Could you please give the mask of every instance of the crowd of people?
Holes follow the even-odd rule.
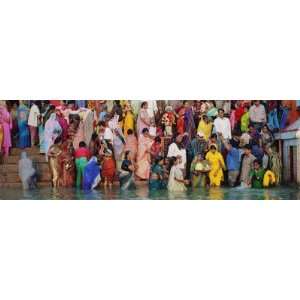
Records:
[[[40,152],[50,164],[53,187],[74,187],[90,190],[100,186],[111,187],[115,182],[119,182],[121,190],[135,189],[137,181],[146,181],[150,190],[167,189],[172,192],[185,191],[189,185],[194,189],[216,187],[223,185],[233,187],[238,186],[260,188],[273,186],[281,184],[282,164],[274,134],[288,126],[293,113],[299,118],[299,111],[290,108],[286,101],[261,101],[237,100],[215,101],[200,100],[178,101],[152,100],[148,101],[126,100],[76,100],[22,101],[0,101],[0,153],[4,158],[10,155],[10,148],[15,147],[24,149],[19,162],[19,174],[25,188],[33,187],[37,176],[30,158],[26,154],[26,148],[38,147]]]

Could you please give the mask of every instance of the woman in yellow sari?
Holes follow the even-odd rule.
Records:
[[[206,141],[208,141],[211,135],[212,131],[212,122],[210,122],[207,116],[208,115],[203,115],[201,119],[200,120],[197,131],[198,133],[201,132],[204,134],[204,137]]]
[[[210,161],[211,167],[211,171],[209,172],[210,186],[212,187],[216,187],[220,186],[222,181],[224,180],[224,175],[222,171],[226,169],[225,164],[223,157],[221,153],[217,151],[217,147],[215,144],[211,144],[209,152],[206,155],[206,160]]]
[[[125,103],[123,111],[124,113],[124,125],[123,130],[125,137],[127,137],[127,133],[130,128],[133,132],[134,130],[134,115],[131,106],[129,102],[128,102],[126,103]]]

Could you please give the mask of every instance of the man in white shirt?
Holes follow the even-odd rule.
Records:
[[[37,133],[38,123],[38,119],[40,115],[40,111],[38,105],[37,107],[38,101],[35,101],[30,110],[29,116],[28,119],[28,125],[30,129],[31,141],[31,146],[33,146],[36,144],[37,140]]]
[[[218,116],[215,120],[214,123],[215,131],[218,135],[221,133],[224,139],[228,141],[230,140],[232,136],[231,133],[231,126],[230,121],[228,118],[224,117],[224,111],[223,109],[219,109],[218,112]]]
[[[253,124],[256,129],[260,130],[267,121],[266,111],[264,105],[261,104],[259,100],[255,101],[254,100],[254,105],[251,106],[249,111],[249,115],[251,123]]]
[[[186,165],[187,159],[186,149],[181,147],[180,144],[181,144],[183,139],[183,135],[179,135],[178,137],[177,135],[176,142],[171,143],[168,149],[168,153],[167,156],[168,158],[173,157],[181,156],[182,160],[182,162],[178,165],[180,169],[181,169],[185,172]]]

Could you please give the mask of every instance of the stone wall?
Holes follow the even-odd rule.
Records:
[[[298,139],[291,139],[289,140],[285,140],[283,146],[283,178],[285,182],[290,182],[291,180],[290,171],[291,173],[290,166],[290,162],[292,158],[290,156],[290,147],[292,146],[296,146],[293,153],[293,160],[294,166],[293,164],[294,173],[294,177],[298,185],[299,184],[300,186],[300,140]]]

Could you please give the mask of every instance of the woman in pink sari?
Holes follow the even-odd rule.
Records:
[[[68,130],[69,126],[67,120],[64,116],[62,110],[61,110],[58,108],[56,108],[57,121],[61,127],[62,131],[62,136],[61,134],[62,139],[62,143],[63,143],[67,140],[68,134]]]
[[[125,143],[124,154],[126,151],[130,151],[131,152],[132,160],[135,161],[136,161],[136,157],[137,153],[138,145],[137,139],[132,129],[128,129],[126,138],[125,139]]]
[[[149,134],[149,130],[145,127],[142,131],[142,133],[139,137],[138,143],[137,162],[138,162],[137,167],[136,174],[140,179],[144,180],[148,180],[150,175],[151,161],[151,156],[150,152],[153,141],[150,136]]]
[[[138,115],[137,122],[137,131],[138,137],[141,133],[142,134],[143,129],[145,128],[149,129],[150,127],[150,117],[147,110],[148,110],[148,104],[147,102],[143,102],[141,105],[141,107],[140,111]]]
[[[2,145],[0,145],[1,152],[3,148],[3,151],[4,155],[6,158],[9,154],[9,150],[12,146],[11,135],[12,123],[12,119],[10,113],[8,112],[6,104],[2,104],[0,107],[0,127],[2,127],[2,132],[3,136],[2,141]]]

